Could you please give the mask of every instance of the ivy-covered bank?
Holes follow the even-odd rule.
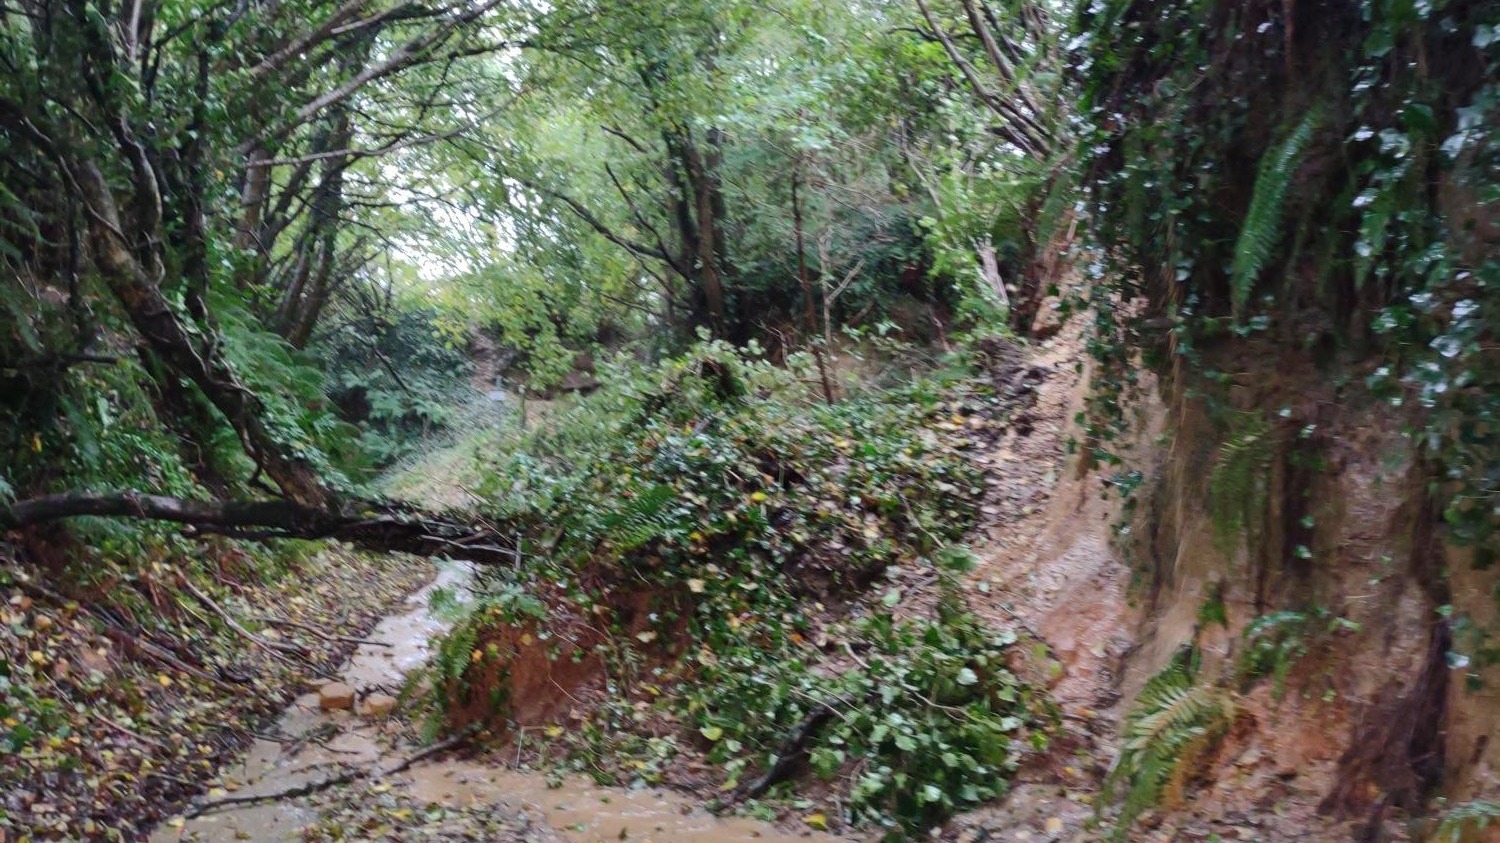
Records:
[[[1090,268],[1098,368],[1090,444],[1100,460],[1121,462],[1151,480],[1136,493],[1132,538],[1156,617],[1170,616],[1174,599],[1202,601],[1195,628],[1157,634],[1150,669],[1175,669],[1176,685],[1234,686],[1248,675],[1236,659],[1296,660],[1295,710],[1260,714],[1261,727],[1294,731],[1298,718],[1326,718],[1340,749],[1307,762],[1319,774],[1298,779],[1321,817],[1379,823],[1390,810],[1423,813],[1442,806],[1434,798],[1494,800],[1500,793],[1478,773],[1494,760],[1492,691],[1500,642],[1491,569],[1500,515],[1500,353],[1494,328],[1500,301],[1500,82],[1500,8],[1493,3],[1392,0],[1320,3],[1115,0],[1083,5],[1078,38],[1091,169],[1084,186],[1102,259]],[[1149,775],[1182,780],[1176,763],[1210,771],[1243,744],[1216,703],[1212,728],[1184,706],[1160,708],[1153,725],[1193,733],[1191,757],[1152,765]],[[1163,453],[1134,449],[1119,399],[1157,383],[1174,441]],[[1237,634],[1224,655],[1211,630],[1222,625]],[[1299,617],[1296,636],[1274,631]]]
[[[512,434],[492,448],[483,493],[491,516],[520,532],[525,563],[515,571],[488,571],[481,598],[441,647],[432,670],[433,716],[452,730],[476,726],[495,738],[514,740],[536,760],[612,783],[668,783],[712,793],[726,810],[797,792],[805,822],[815,828],[876,826],[896,836],[924,834],[953,812],[997,797],[1023,757],[1047,743],[1051,715],[1045,697],[1012,672],[1014,632],[987,628],[972,616],[952,578],[972,562],[961,541],[986,485],[969,454],[998,437],[1021,404],[960,358],[931,369],[917,356],[887,361],[888,372],[923,369],[824,403],[813,358],[795,358],[783,369],[715,342],[655,368],[612,371],[603,391],[524,434]]]

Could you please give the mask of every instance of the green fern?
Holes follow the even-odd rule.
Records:
[[[1292,667],[1310,651],[1310,616],[1306,613],[1294,611],[1280,611],[1258,617],[1249,624],[1245,632],[1248,646],[1240,661],[1239,670],[1242,680],[1252,680],[1271,675],[1275,683],[1274,696],[1279,699],[1284,695],[1287,678]]]
[[[1445,812],[1433,839],[1442,843],[1459,843],[1466,839],[1471,839],[1470,835],[1482,831],[1492,823],[1500,824],[1500,802],[1475,801],[1458,804]]]
[[[1319,110],[1313,109],[1279,147],[1268,152],[1262,157],[1251,202],[1236,244],[1231,276],[1232,307],[1236,316],[1243,311],[1255,281],[1280,240],[1283,208],[1286,192],[1300,158],[1320,119]]]
[[[1231,424],[1231,433],[1219,450],[1209,481],[1209,510],[1221,548],[1229,551],[1241,531],[1250,528],[1265,509],[1268,492],[1266,477],[1274,451],[1273,430],[1260,414],[1246,413],[1238,416]]]
[[[618,552],[627,553],[637,549],[660,536],[672,526],[673,519],[669,504],[675,500],[676,494],[670,486],[663,484],[655,484],[644,488],[604,519],[603,523],[605,540]]]
[[[1147,682],[1126,719],[1123,744],[1115,764],[1106,781],[1106,793],[1115,793],[1123,786],[1125,791],[1112,840],[1124,840],[1136,818],[1144,811],[1160,803],[1171,790],[1179,789],[1195,768],[1195,764],[1207,754],[1227,730],[1234,717],[1234,703],[1221,688],[1196,684],[1196,662],[1190,649],[1180,654],[1162,671]]]
[[[434,670],[441,679],[456,681],[463,677],[471,662],[471,654],[478,640],[479,626],[475,623],[466,621],[457,626],[442,642],[434,661]]]

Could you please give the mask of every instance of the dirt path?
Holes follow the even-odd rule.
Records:
[[[958,817],[948,825],[946,840],[1090,840],[1095,798],[1114,749],[1107,742],[1120,715],[1117,671],[1132,644],[1133,619],[1126,596],[1130,573],[1110,541],[1119,510],[1114,496],[1106,496],[1097,475],[1080,473],[1067,441],[1077,430],[1073,418],[1082,408],[1086,378],[1076,363],[1085,358],[1080,328],[1076,323],[1024,354],[1024,365],[1038,368],[1035,404],[984,459],[991,476],[991,489],[973,545],[980,561],[968,579],[971,607],[994,627],[1023,629],[1041,645],[1032,647],[1027,669],[1046,685],[1062,712],[1062,732],[1047,760],[1022,771],[1010,796],[996,804]]]
[[[463,597],[470,575],[466,568],[449,564],[433,583],[412,595],[401,610],[382,621],[336,675],[358,693],[353,710],[324,710],[318,691],[301,696],[285,711],[273,732],[257,739],[241,762],[221,769],[208,796],[194,809],[202,815],[172,818],[151,836],[152,843],[276,843],[356,839],[363,841],[402,840],[601,843],[622,840],[653,840],[680,843],[789,843],[796,838],[760,821],[713,816],[686,797],[655,789],[625,790],[438,755],[383,776],[426,752],[403,723],[371,711],[378,694],[399,695],[408,673],[426,662],[432,642],[450,626],[431,606],[431,596],[440,588]],[[321,784],[339,778],[354,779],[328,788]]]

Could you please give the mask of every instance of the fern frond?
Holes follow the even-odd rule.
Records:
[[[1124,840],[1135,819],[1147,809],[1177,797],[1198,769],[1199,763],[1212,751],[1234,718],[1234,702],[1223,689],[1196,684],[1191,655],[1180,656],[1146,684],[1126,720],[1123,746],[1105,785],[1111,792],[1124,783],[1126,790],[1112,839]]]
[[[657,484],[644,488],[604,521],[605,540],[619,552],[626,553],[639,548],[658,537],[670,527],[672,519],[668,506],[675,498],[675,493],[669,485]]]
[[[1242,414],[1233,422],[1230,435],[1220,447],[1209,480],[1209,496],[1208,507],[1219,543],[1228,552],[1240,530],[1250,527],[1264,510],[1268,492],[1266,476],[1274,450],[1273,432],[1270,425],[1258,414]]]
[[[1320,119],[1320,111],[1313,109],[1279,147],[1267,152],[1261,160],[1250,205],[1245,217],[1235,248],[1231,277],[1232,308],[1236,316],[1242,313],[1256,280],[1281,238],[1282,214],[1286,192],[1300,158]]]
[[[1500,803],[1484,801],[1472,801],[1457,805],[1445,812],[1433,839],[1445,843],[1460,843],[1476,833],[1481,832],[1492,823],[1500,824]]]

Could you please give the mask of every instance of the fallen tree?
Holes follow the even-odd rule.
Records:
[[[189,500],[135,492],[107,494],[61,493],[18,501],[0,511],[0,530],[14,530],[84,516],[150,519],[182,524],[193,534],[212,534],[247,540],[297,539],[330,539],[346,542],[367,550],[403,552],[426,557],[442,556],[484,564],[512,564],[521,558],[515,541],[493,526],[478,519],[467,520],[458,515],[429,512],[401,504],[365,501],[337,508],[311,507],[285,500]]]

